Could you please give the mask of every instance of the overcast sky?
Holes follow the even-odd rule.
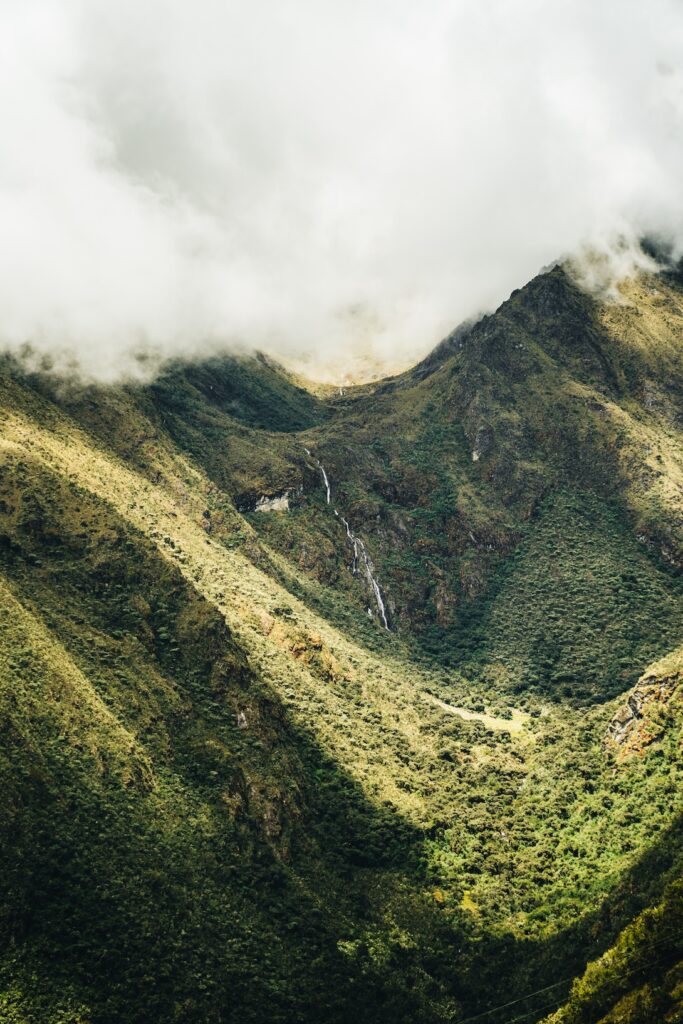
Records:
[[[309,353],[321,369],[341,373],[368,350],[389,364],[417,360],[460,320],[492,308],[546,264],[587,244],[608,248],[649,231],[683,240],[683,5],[676,0],[363,0],[0,0],[0,345],[76,353],[86,373],[107,379],[130,371],[134,351],[195,355],[221,347],[259,347],[285,358]]]

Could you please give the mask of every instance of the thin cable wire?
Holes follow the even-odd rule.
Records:
[[[489,1009],[471,1017],[461,1019],[454,1024],[472,1024],[476,1021],[482,1020],[486,1017],[501,1010],[507,1009],[519,1003],[535,996],[540,995],[564,984],[568,984],[576,979],[576,974],[572,976],[562,979],[542,988],[538,989],[505,1003]],[[653,949],[662,944],[668,942],[674,942],[683,936],[683,931],[673,936],[668,936],[652,943],[643,944],[638,947],[642,950]],[[640,968],[634,968],[635,971]]]
[[[501,1024],[518,1024],[531,1015],[543,1012],[558,1009],[564,1004],[565,1000],[561,1000],[552,1002],[525,1012],[525,1013],[514,1018],[510,1018]],[[616,980],[620,980],[640,971],[664,962],[668,957],[662,957],[655,960],[631,969],[631,970],[616,976]]]

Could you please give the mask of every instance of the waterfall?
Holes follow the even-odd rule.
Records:
[[[380,586],[374,574],[374,568],[366,549],[364,542],[354,534],[347,519],[339,514],[338,509],[332,508],[335,517],[339,518],[344,527],[347,538],[353,549],[353,559],[352,572],[357,574],[360,561],[375,602],[383,626],[386,630],[390,629]],[[321,476],[325,487],[327,504],[331,506],[331,485],[326,471],[323,465],[316,459],[316,464]],[[304,446],[304,450],[309,457],[313,457],[309,449]]]
[[[327,474],[324,467],[319,463],[319,468],[322,475],[323,480],[326,490],[326,496],[327,504],[330,505],[331,503],[331,492],[330,485]],[[335,509],[335,514],[337,514],[336,511]]]
[[[343,517],[340,518],[345,528],[346,534],[353,548],[354,558],[352,569],[354,575],[357,571],[358,563],[358,551],[359,547],[357,539],[351,530],[348,521]]]
[[[373,567],[364,545],[363,541],[351,534],[351,538],[354,545],[354,554],[356,553],[356,544],[360,550],[365,573],[374,595],[376,604],[385,630],[389,629],[385,605],[382,596],[380,587],[373,573]]]

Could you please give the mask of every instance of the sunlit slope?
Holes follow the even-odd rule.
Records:
[[[595,306],[556,272],[513,297],[497,316],[447,343],[429,365],[382,385],[315,400],[268,361],[242,361],[237,403],[228,360],[190,370],[176,367],[151,388],[96,389],[23,374],[7,363],[0,376],[0,670],[3,896],[0,1019],[16,1022],[238,1021],[456,1021],[557,983],[558,1005],[577,976],[639,918],[664,902],[680,869],[681,606],[679,529],[678,294],[674,283],[635,283],[624,307]],[[382,629],[339,516],[363,538],[391,609],[390,631]],[[285,494],[289,509],[254,512],[257,500]],[[519,343],[528,346],[530,366],[515,369]],[[537,1019],[547,1011],[533,998],[520,1004]],[[587,314],[597,335],[583,348]]]
[[[150,388],[128,389],[115,400],[92,391],[57,392],[72,416],[145,475],[164,473],[170,447],[181,450],[245,514],[264,542],[285,560],[270,559],[269,571],[320,613],[374,645],[378,610],[366,573],[358,569],[341,517],[366,547],[393,629],[440,663],[484,679],[512,660],[510,690],[593,703],[626,689],[660,650],[681,643],[681,521],[683,356],[681,352],[682,294],[676,278],[652,275],[624,285],[619,301],[597,301],[582,293],[558,267],[518,291],[494,315],[455,333],[422,366],[394,379],[321,398],[308,397],[284,371],[258,360],[216,360],[207,367],[174,367]],[[559,633],[571,629],[572,643],[545,642],[541,621],[515,648],[509,637],[510,594],[521,571],[524,602],[533,605],[534,564],[545,577],[543,604]],[[260,501],[285,498],[289,512],[254,512]],[[338,517],[330,513],[320,466],[325,469]],[[241,383],[241,402],[234,400],[233,375]],[[553,580],[553,563],[562,559],[562,575]]]
[[[218,613],[134,529],[74,480],[48,469],[31,454],[4,448],[2,483],[2,654],[3,974],[9,989],[8,1006],[26,1007],[27,1019],[70,1020],[75,1006],[84,1006],[82,1019],[141,1020],[205,1017],[217,1000],[238,999],[248,1020],[271,984],[274,1015],[283,1012],[277,986],[308,973],[301,941],[286,941],[299,927],[290,915],[290,932],[283,927],[289,883],[269,866],[287,855],[306,812],[306,784],[315,766],[326,776],[320,757],[306,748],[249,667]],[[325,965],[336,976],[334,942],[326,942]],[[299,885],[295,900],[302,915],[311,899]],[[306,956],[324,941],[324,920],[318,929]],[[314,825],[298,838],[316,849]],[[267,982],[254,966],[261,959],[271,965]],[[258,883],[264,899],[255,902],[249,891]],[[324,878],[325,854],[314,857]],[[240,728],[239,714],[248,716],[248,730]]]
[[[547,1024],[581,1024],[588,1020],[606,1024],[676,1024],[683,1016],[683,944],[681,940],[681,924],[683,917],[681,883],[679,879],[666,890],[664,900],[643,912],[620,934],[616,943],[599,959],[591,963],[583,976],[573,984],[568,1002],[547,1020]]]
[[[586,619],[572,622],[574,642],[566,652],[531,635],[528,649],[512,652],[518,668],[513,685],[554,696],[571,696],[580,701],[598,700],[632,684],[639,670],[662,648],[680,643],[681,602],[675,575],[681,563],[681,425],[683,413],[682,295],[676,281],[655,276],[625,285],[619,302],[598,302],[580,292],[559,268],[521,288],[496,314],[455,335],[426,365],[391,381],[349,391],[331,401],[332,416],[320,427],[278,442],[271,472],[253,459],[253,488],[246,486],[250,460],[245,457],[238,476],[229,467],[231,441],[226,443],[221,480],[227,489],[244,498],[291,492],[290,515],[255,514],[252,525],[300,570],[302,588],[309,580],[361,608],[373,605],[363,579],[352,573],[352,558],[340,524],[327,514],[322,479],[301,449],[304,443],[325,467],[336,506],[369,547],[395,628],[441,661],[483,675],[511,653],[504,627],[512,553],[534,550],[537,524],[542,523],[548,543],[538,568],[548,575],[555,547],[574,583],[573,594],[561,579],[547,584],[543,602],[562,629],[580,609]],[[640,619],[638,628],[608,646],[601,641],[616,620]],[[602,583],[594,588],[590,569],[599,531],[603,534]],[[568,552],[566,515],[574,535]],[[581,679],[573,677],[577,656],[582,665]],[[326,609],[334,614],[334,596]]]
[[[599,958],[589,964],[585,973],[572,984],[568,999],[564,1000],[562,988],[548,993],[549,1001],[565,1004],[548,1019],[547,1024],[582,1024],[587,1020],[602,1024],[675,1024],[683,1018],[683,887],[679,870],[668,871],[668,882],[661,899],[636,916],[618,936],[614,944]],[[681,711],[683,672],[683,649],[678,649],[650,667],[613,721],[610,731],[610,742],[619,765],[638,758],[648,746],[665,735],[672,706]],[[667,848],[681,849],[680,818],[672,831],[663,837]]]

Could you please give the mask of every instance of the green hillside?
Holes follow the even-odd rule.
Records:
[[[683,1020],[680,781],[683,686],[683,287],[671,274],[625,283],[620,302],[590,299],[557,267],[515,293],[496,313],[453,333],[426,361],[401,376],[336,392],[307,386],[265,357],[229,357],[169,366],[152,383],[103,388],[27,371],[7,356],[0,366],[0,880],[0,1020],[18,1024],[227,1024],[365,1022],[520,1024],[553,1015],[553,1024],[671,1024]]]

